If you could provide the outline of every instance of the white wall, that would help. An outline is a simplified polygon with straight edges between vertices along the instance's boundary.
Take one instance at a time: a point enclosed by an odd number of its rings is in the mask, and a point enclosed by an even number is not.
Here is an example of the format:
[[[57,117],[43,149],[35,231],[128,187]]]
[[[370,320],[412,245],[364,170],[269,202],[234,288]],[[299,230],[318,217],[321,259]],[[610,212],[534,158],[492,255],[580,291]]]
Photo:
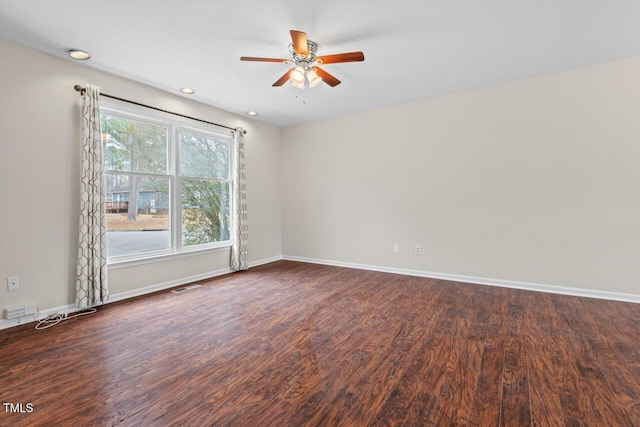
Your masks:
[[[180,113],[231,126],[243,126],[249,132],[245,137],[246,146],[250,239],[250,261],[254,262],[279,256],[281,252],[280,147],[280,130],[200,103],[96,70],[71,61],[56,58],[0,39],[0,202],[0,309],[35,301],[41,311],[74,303],[79,198],[80,108],[82,100],[72,85],[90,83],[100,86],[101,91]],[[229,267],[229,250],[163,262],[109,271],[111,294],[133,292],[137,289],[212,272]],[[5,282],[7,276],[20,276],[20,291],[8,292]]]
[[[640,295],[640,58],[636,58],[551,75],[283,129],[282,142],[283,186],[283,254],[289,256],[529,283]],[[414,244],[422,245],[423,255],[417,256],[412,253]],[[393,243],[400,243],[400,253],[392,253]]]
[[[251,262],[287,255],[317,259],[640,295],[640,192],[640,58],[632,59],[293,127],[282,130],[69,61],[0,40],[0,309],[35,301],[42,311],[74,302],[79,166],[79,96],[72,88],[75,83],[97,83],[104,92],[216,122],[246,127]],[[109,270],[112,294],[126,294],[150,286],[205,274],[228,267],[228,250],[135,267]],[[9,293],[5,287],[6,276],[20,276],[21,290]],[[423,245],[422,256],[411,254],[414,243]],[[392,244],[400,243],[401,253],[393,254]]]

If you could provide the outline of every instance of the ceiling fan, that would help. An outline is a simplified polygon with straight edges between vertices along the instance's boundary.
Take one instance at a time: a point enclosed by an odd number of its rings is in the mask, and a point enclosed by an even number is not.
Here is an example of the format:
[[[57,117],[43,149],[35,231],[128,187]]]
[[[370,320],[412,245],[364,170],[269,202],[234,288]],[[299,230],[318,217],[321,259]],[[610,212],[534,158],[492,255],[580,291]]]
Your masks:
[[[292,41],[289,45],[290,58],[286,59],[251,57],[242,56],[239,60],[246,61],[271,62],[281,62],[287,64],[295,64],[295,66],[289,70],[271,86],[282,86],[289,78],[292,82],[292,86],[302,89],[305,89],[305,80],[309,82],[309,87],[314,87],[323,81],[333,88],[342,82],[314,64],[322,65],[326,64],[352,62],[364,61],[364,55],[362,51],[320,56],[316,56],[317,44],[312,41],[307,39],[306,33],[301,31],[290,30]]]

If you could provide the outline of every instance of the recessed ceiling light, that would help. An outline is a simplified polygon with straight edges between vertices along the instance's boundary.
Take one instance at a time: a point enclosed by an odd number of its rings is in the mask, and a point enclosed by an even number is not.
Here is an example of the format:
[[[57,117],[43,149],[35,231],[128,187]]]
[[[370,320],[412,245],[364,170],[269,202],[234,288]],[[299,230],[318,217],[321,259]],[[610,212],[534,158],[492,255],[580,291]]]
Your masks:
[[[252,116],[257,116],[258,114],[258,113],[254,111],[251,111],[247,112],[247,115]]]
[[[190,95],[195,93],[195,90],[194,90],[190,88],[181,88],[180,91],[184,94],[188,94]]]
[[[68,55],[72,58],[78,60],[86,60],[90,58],[91,57],[90,53],[80,50],[73,49],[68,51]]]

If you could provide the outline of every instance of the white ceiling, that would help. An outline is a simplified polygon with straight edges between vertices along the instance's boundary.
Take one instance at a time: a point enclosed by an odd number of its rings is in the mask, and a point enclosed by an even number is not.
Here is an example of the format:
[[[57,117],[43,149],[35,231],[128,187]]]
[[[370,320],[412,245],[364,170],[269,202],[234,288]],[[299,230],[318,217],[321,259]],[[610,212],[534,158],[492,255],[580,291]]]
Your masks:
[[[93,57],[85,64],[174,92],[181,87],[194,87],[196,100],[240,114],[253,110],[260,112],[256,120],[283,127],[338,115],[361,111],[640,55],[640,0],[331,0],[317,1],[261,0],[0,0],[0,36],[66,59],[67,50],[73,48],[88,50]],[[278,63],[240,62],[240,56],[287,58],[290,29],[305,31],[309,39],[318,43],[318,55],[363,50],[365,62],[324,65],[324,69],[343,81],[336,88],[324,84],[307,90],[271,86],[290,66]]]

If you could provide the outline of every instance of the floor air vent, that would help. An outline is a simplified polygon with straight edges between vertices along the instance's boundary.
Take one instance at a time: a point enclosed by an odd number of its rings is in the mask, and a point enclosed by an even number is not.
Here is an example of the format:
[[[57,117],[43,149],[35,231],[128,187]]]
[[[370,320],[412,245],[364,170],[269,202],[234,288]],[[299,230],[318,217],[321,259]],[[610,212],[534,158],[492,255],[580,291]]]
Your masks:
[[[171,292],[177,294],[182,293],[189,290],[203,286],[199,284],[194,284],[185,287],[172,290]]]

